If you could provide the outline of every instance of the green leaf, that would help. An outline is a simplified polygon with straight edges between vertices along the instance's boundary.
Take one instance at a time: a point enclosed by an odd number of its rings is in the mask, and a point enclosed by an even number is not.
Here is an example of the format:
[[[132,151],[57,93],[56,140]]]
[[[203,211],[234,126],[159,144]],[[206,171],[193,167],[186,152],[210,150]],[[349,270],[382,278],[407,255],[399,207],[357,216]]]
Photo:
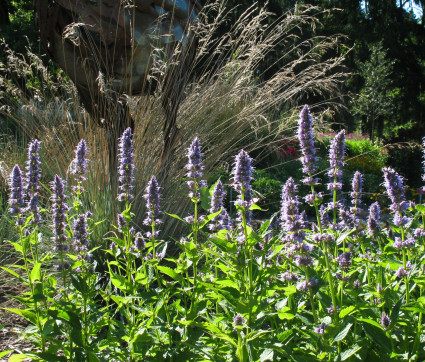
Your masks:
[[[358,321],[364,322],[369,324],[382,330],[383,332],[383,329],[381,325],[377,322],[375,320],[359,318]]]
[[[157,266],[157,269],[163,273],[163,274],[167,275],[173,279],[176,280],[180,281],[182,279],[181,275],[175,272],[172,268],[163,266]]]
[[[0,269],[2,269],[14,276],[18,278],[19,279],[21,279],[21,276],[17,273],[11,269],[10,269],[6,267],[1,267],[0,265]]]
[[[210,207],[210,190],[206,187],[199,189],[200,193],[200,195],[201,207],[206,211],[208,211]]]
[[[37,263],[35,263],[30,275],[30,279],[33,284],[36,280],[40,280],[41,278],[41,274],[40,270],[41,268],[41,263],[39,262]]]
[[[387,354],[391,353],[392,349],[391,345],[391,341],[386,334],[382,328],[376,326],[364,320],[367,323],[363,323],[363,328],[367,336],[376,344],[380,347],[382,352]]]
[[[287,286],[289,287],[285,287],[282,289],[286,292],[284,292],[285,296],[289,296],[296,293],[297,291],[296,286]]]
[[[175,214],[166,213],[167,215],[171,217],[179,220],[186,224],[188,223],[179,216]]]
[[[5,356],[10,353],[14,351],[12,350],[8,350],[0,352],[0,358]]]
[[[263,211],[263,209],[259,206],[255,204],[254,204],[250,206],[248,210],[250,211],[254,210],[258,210]]]
[[[415,207],[416,210],[423,214],[425,213],[425,205],[423,204],[417,204]]]
[[[341,361],[345,361],[346,360],[359,351],[362,347],[356,344],[349,349],[340,354]]]
[[[339,316],[342,320],[345,316],[352,314],[352,313],[356,308],[356,307],[352,305],[350,306],[345,308],[340,311]]]
[[[220,209],[220,210],[212,214],[210,214],[206,216],[201,224],[199,224],[199,229],[201,229],[210,221],[216,217],[221,213],[223,209]]]
[[[266,349],[261,353],[260,358],[260,362],[269,361],[274,361],[274,351],[271,349]]]
[[[226,279],[217,279],[214,281],[217,285],[218,284],[225,287],[230,287],[235,289],[239,291],[240,289],[239,284],[233,281]]]
[[[31,356],[26,354],[16,354],[9,357],[8,362],[19,362],[23,361],[28,358],[31,358]]]
[[[18,315],[21,316],[26,319],[30,322],[35,325],[37,322],[36,314],[33,312],[25,309],[9,308],[1,308],[3,309]]]
[[[252,341],[256,339],[261,335],[268,333],[272,333],[269,331],[252,331],[247,334],[245,338],[246,342],[248,342]]]
[[[280,311],[279,313],[278,311],[278,317],[282,320],[292,320],[295,316],[294,314]]]
[[[354,323],[348,323],[338,334],[333,340],[333,342],[337,342],[343,340],[347,335],[350,329],[353,324]]]

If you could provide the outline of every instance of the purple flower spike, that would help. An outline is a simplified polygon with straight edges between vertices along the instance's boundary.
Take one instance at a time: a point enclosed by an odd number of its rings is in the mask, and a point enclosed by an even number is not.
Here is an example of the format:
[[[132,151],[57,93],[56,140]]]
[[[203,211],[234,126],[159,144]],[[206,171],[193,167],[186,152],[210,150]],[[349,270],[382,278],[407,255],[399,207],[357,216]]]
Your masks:
[[[408,204],[405,200],[405,192],[403,184],[403,179],[394,169],[387,167],[389,168],[383,168],[382,170],[384,174],[384,178],[385,180],[384,185],[386,189],[388,195],[392,203],[390,209],[394,212],[398,212],[396,211],[402,212],[408,208]]]
[[[186,166],[188,181],[187,183],[189,187],[189,196],[193,201],[197,202],[200,200],[200,196],[199,189],[205,187],[206,187],[206,181],[202,180],[204,167],[203,168],[202,160],[201,145],[198,137],[195,137],[187,151],[188,162]]]
[[[23,190],[22,174],[21,170],[18,165],[15,165],[10,176],[10,187],[11,191],[10,195],[9,204],[10,205],[9,212],[13,215],[18,215],[22,213],[24,205]],[[17,220],[18,224],[21,223],[21,220]]]
[[[362,192],[363,180],[362,174],[358,171],[356,171],[353,177],[352,182],[352,190],[351,194],[352,202],[353,206],[357,208],[360,205]]]
[[[235,326],[238,326],[242,325],[246,322],[245,321],[242,315],[240,314],[238,314],[234,317],[233,322]]]
[[[252,163],[253,159],[249,156],[247,152],[242,149],[236,157],[235,166],[233,170],[233,174],[234,188],[239,194],[236,204],[242,207],[246,210],[253,204],[252,191],[251,184],[253,168]],[[251,222],[252,211],[245,211],[246,222],[250,224]],[[240,212],[238,216],[241,216]]]
[[[371,205],[369,210],[368,227],[368,231],[369,235],[374,236],[381,231],[380,222],[380,207],[378,202],[376,202]]]
[[[328,326],[327,324],[323,323],[319,325],[314,329],[314,332],[320,335],[323,335],[325,330]]]
[[[78,243],[80,247],[83,246],[87,246],[88,244],[87,222],[87,219],[86,214],[80,214],[74,221],[74,240]]]
[[[384,312],[383,311],[381,317],[381,321],[380,323],[383,328],[386,329],[388,328],[391,322],[391,320],[388,315]]]
[[[335,169],[339,169],[344,166],[345,148],[345,130],[341,130],[335,137],[331,144],[329,152],[329,160],[331,169],[328,173],[329,177],[335,177]]]
[[[302,172],[310,177],[316,170],[317,166],[316,167],[317,158],[315,157],[316,149],[314,145],[313,124],[313,119],[310,113],[308,105],[305,105],[302,110],[300,114],[300,118],[298,121],[298,137],[300,144],[302,155],[301,160],[303,167]]]
[[[337,256],[337,260],[339,263],[340,267],[343,271],[348,272],[352,262],[352,256],[351,252],[344,252],[346,253],[342,253],[338,258]]]
[[[425,137],[423,137],[422,142],[423,140],[422,146],[423,144],[423,161],[422,161],[424,169],[424,174],[422,175],[422,179],[425,183]],[[425,186],[423,188],[425,191]]]
[[[154,176],[152,176],[145,190],[145,194],[143,196],[147,202],[146,206],[147,210],[146,218],[143,222],[144,225],[151,226],[154,222],[156,226],[162,223],[160,217],[161,213],[160,208],[160,198],[158,182]]]
[[[131,128],[127,128],[123,133],[120,139],[119,144],[119,164],[118,168],[119,180],[119,191],[121,192],[118,196],[118,201],[131,201],[134,197],[132,193],[134,186],[133,187],[134,177],[133,175],[134,171],[134,163],[133,144]]]
[[[25,192],[29,201],[34,195],[38,195],[40,186],[39,185],[41,174],[40,165],[41,163],[39,157],[39,150],[41,142],[36,139],[29,144],[28,151],[28,159],[26,165],[26,181]]]
[[[54,180],[51,184],[53,192],[52,198],[53,204],[52,203],[53,221],[53,229],[54,237],[51,239],[55,242],[57,250],[62,251],[67,250],[68,245],[64,245],[67,239],[65,232],[66,218],[66,214],[68,207],[66,203],[65,203],[64,184],[61,178],[56,174]]]
[[[73,161],[73,167],[72,172],[78,184],[79,185],[73,189],[81,192],[85,190],[81,185],[82,182],[87,181],[85,176],[87,172],[88,161],[86,158],[87,151],[87,146],[85,140],[81,139],[76,148],[75,153],[75,157]]]
[[[300,242],[304,241],[305,234],[303,230],[305,227],[305,223],[303,218],[299,212],[299,205],[300,203],[296,194],[297,187],[294,182],[293,178],[289,178],[283,187],[282,192],[281,215],[281,225],[282,229],[290,234],[285,237],[285,241]]]
[[[224,203],[223,201],[226,195],[226,191],[224,189],[223,185],[219,179],[216,184],[213,190],[212,194],[211,203],[211,207],[209,211],[212,214],[222,210],[219,215],[212,219],[212,223],[209,226],[210,230],[215,231],[215,230],[228,229],[228,222],[224,219],[228,218],[227,212],[224,207]]]

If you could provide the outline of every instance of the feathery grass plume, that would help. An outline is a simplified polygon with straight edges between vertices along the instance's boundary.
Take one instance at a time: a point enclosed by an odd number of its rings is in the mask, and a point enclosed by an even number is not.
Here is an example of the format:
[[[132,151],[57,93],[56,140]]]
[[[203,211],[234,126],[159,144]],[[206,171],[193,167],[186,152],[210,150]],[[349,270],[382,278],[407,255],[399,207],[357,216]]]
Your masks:
[[[9,211],[11,215],[15,215],[17,218],[17,222],[16,220],[17,225],[21,225],[24,220],[21,215],[24,210],[25,203],[24,201],[23,186],[22,173],[19,165],[15,165],[10,176],[10,184],[9,182],[10,190],[9,204],[10,206]]]
[[[183,198],[181,180],[184,176],[185,152],[193,137],[193,129],[203,136],[208,152],[204,165],[207,172],[230,160],[235,151],[243,148],[248,151],[261,148],[260,158],[265,156],[281,132],[291,124],[291,108],[298,106],[299,100],[310,94],[329,99],[339,92],[339,82],[347,76],[342,67],[343,57],[339,51],[343,37],[339,34],[327,37],[313,34],[309,39],[299,40],[298,32],[308,33],[319,25],[317,15],[323,11],[317,7],[300,5],[283,16],[265,30],[264,25],[270,14],[255,4],[237,19],[229,31],[219,38],[213,37],[233,13],[226,9],[226,2],[211,2],[205,6],[196,23],[191,24],[190,30],[196,40],[195,59],[190,68],[177,67],[177,72],[183,72],[184,83],[174,89],[168,88],[167,74],[170,64],[160,57],[152,58],[154,70],[145,81],[146,86],[156,83],[151,94],[143,96],[123,95],[129,103],[132,117],[135,121],[134,137],[135,175],[133,211],[136,215],[134,221],[140,223],[144,218],[143,187],[153,174],[159,175],[164,192],[164,208],[181,215],[188,211],[190,201]],[[3,43],[7,58],[0,81],[0,87],[5,90],[1,111],[17,124],[26,136],[42,140],[46,159],[55,159],[56,163],[50,163],[42,168],[46,178],[65,174],[71,159],[68,152],[81,138],[85,139],[91,154],[90,171],[86,188],[87,198],[96,202],[96,218],[109,220],[94,231],[101,235],[115,219],[116,208],[109,176],[111,164],[107,139],[114,136],[96,125],[81,105],[75,86],[61,72],[51,73],[39,58],[30,52],[25,56],[17,56]],[[163,105],[171,97],[182,98],[176,121],[179,128],[178,138],[169,161],[160,163],[165,117]],[[269,69],[260,66],[264,59],[278,45],[284,47],[281,59],[276,60],[283,65],[275,74],[266,76],[262,72],[270,74]],[[32,84],[43,86],[30,93],[11,80],[24,78],[28,83],[30,75],[37,78]],[[112,91],[114,81],[105,76],[105,93]],[[165,232],[171,233],[177,224],[167,221],[164,226]],[[323,61],[323,53],[337,55]],[[336,103],[322,103],[322,110]],[[288,110],[277,115],[276,109]],[[179,57],[170,56],[171,63]],[[182,52],[178,46],[175,52]],[[112,109],[119,108],[111,104]]]
[[[127,128],[123,133],[120,139],[119,144],[119,163],[118,167],[119,183],[119,190],[120,192],[117,198],[120,201],[131,201],[134,197],[133,193],[134,185],[133,187],[134,179],[134,164],[133,141],[131,128]]]
[[[252,163],[253,159],[249,156],[247,152],[242,149],[238,154],[235,159],[235,164],[232,172],[233,176],[233,186],[235,190],[239,193],[238,198],[235,204],[243,208],[245,214],[245,218],[247,225],[251,224],[252,212],[248,210],[253,203],[251,182],[253,169]],[[242,211],[238,211],[239,218],[242,218]]]
[[[374,236],[381,231],[380,221],[381,213],[380,207],[378,202],[375,202],[370,206],[369,211],[368,224],[367,222],[368,228],[368,233],[370,236]]]

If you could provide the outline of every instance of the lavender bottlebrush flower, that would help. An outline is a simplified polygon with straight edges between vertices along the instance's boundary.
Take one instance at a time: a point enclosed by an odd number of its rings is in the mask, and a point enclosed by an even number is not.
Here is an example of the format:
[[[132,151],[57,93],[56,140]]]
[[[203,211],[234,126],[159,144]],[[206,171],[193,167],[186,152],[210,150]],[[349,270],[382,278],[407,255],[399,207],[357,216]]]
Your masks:
[[[286,181],[286,182],[282,189],[281,216],[281,224],[282,228],[285,232],[289,233],[285,239],[286,241],[301,242],[304,240],[305,234],[303,230],[305,227],[304,221],[299,212],[299,205],[300,203],[296,194],[297,187],[292,177]]]
[[[119,229],[121,230],[127,226],[127,223],[123,215],[122,214],[118,214],[117,217],[117,224]]]
[[[338,256],[336,260],[340,263],[339,264],[340,267],[343,271],[348,272],[352,262],[352,253],[350,252],[345,252]]]
[[[298,121],[298,137],[300,144],[302,154],[301,161],[303,166],[302,170],[304,174],[310,176],[316,171],[317,167],[316,165],[317,159],[315,156],[316,152],[316,149],[314,145],[313,124],[313,119],[310,113],[308,105],[305,105],[300,113],[300,117]],[[307,180],[310,182],[313,180]]]
[[[369,209],[368,228],[368,232],[370,236],[374,236],[381,231],[380,222],[380,207],[378,202],[376,202],[371,205]]]
[[[205,180],[202,180],[204,167],[202,163],[202,158],[201,147],[200,142],[198,137],[195,137],[187,151],[188,162],[186,166],[188,180],[187,183],[190,191],[189,196],[193,201],[197,202],[200,200],[200,196],[199,189],[206,186]]]
[[[218,180],[213,190],[211,200],[211,207],[209,211],[212,214],[222,210],[221,213],[212,219],[212,223],[208,225],[209,229],[213,231],[223,229],[228,229],[227,225],[224,225],[225,221],[224,221],[228,216],[224,206],[223,200],[226,195],[226,191],[224,190],[222,182]]]
[[[240,314],[238,314],[234,317],[233,322],[235,326],[238,326],[242,325],[246,322],[245,321],[242,315]]]
[[[87,218],[87,214],[79,214],[74,221],[73,230],[74,228],[74,241],[73,245],[75,250],[77,253],[78,260],[85,262],[89,262],[91,258],[91,254],[88,253],[88,245]]]
[[[330,169],[327,175],[332,178],[337,178],[337,180],[340,180],[340,174],[336,172],[341,169],[344,165],[345,149],[345,130],[341,130],[335,137],[332,142],[330,147],[329,154]]]
[[[396,272],[395,275],[396,273],[397,278],[403,278],[407,276],[408,274],[406,270],[405,271],[404,267],[400,266]]]
[[[388,328],[391,322],[391,320],[388,315],[384,312],[383,311],[381,317],[381,321],[380,323],[383,328],[386,329]]]
[[[24,202],[22,174],[21,170],[18,165],[15,165],[10,176],[10,189],[11,189],[9,201],[10,206],[9,211],[12,215],[18,215],[23,212]],[[22,221],[20,218],[17,222],[19,225]]]
[[[235,190],[239,192],[238,200],[235,203],[245,209],[245,216],[247,224],[250,224],[251,220],[252,212],[246,210],[251,206],[253,202],[251,184],[253,168],[252,165],[252,159],[245,150],[241,150],[236,157],[235,162],[235,166],[233,170],[233,176],[234,186]],[[241,219],[241,212],[238,213]]]
[[[74,189],[76,191],[83,192],[84,190],[83,185],[82,187],[81,183],[87,180],[85,176],[87,172],[88,161],[86,158],[87,150],[87,146],[85,140],[81,139],[76,148],[75,153],[75,157],[72,163],[72,173],[75,179],[78,184]]]
[[[350,195],[351,195],[352,200],[352,204],[356,210],[361,203],[363,180],[362,174],[358,171],[356,171],[353,177],[352,182],[352,191]]]
[[[35,225],[39,225],[41,220],[41,218],[39,212],[38,201],[38,197],[39,196],[35,195],[33,196],[32,196],[28,204],[28,210],[31,212],[32,216],[31,224]]]
[[[39,196],[38,195],[40,187],[39,185],[40,181],[41,174],[40,165],[41,163],[39,157],[39,150],[41,142],[36,139],[29,144],[28,151],[28,159],[26,165],[26,182],[25,191],[28,201],[35,195]]]
[[[67,237],[65,232],[66,222],[66,213],[68,209],[68,205],[65,203],[64,184],[59,175],[55,175],[54,180],[52,183],[52,189],[53,193],[52,195],[53,229],[54,237],[51,239],[55,242],[57,251],[65,251],[69,248],[66,244]]]
[[[359,289],[359,288],[361,284],[360,279],[359,281],[358,279],[354,281],[353,285],[355,289]]]
[[[152,176],[147,185],[143,197],[146,201],[146,206],[147,210],[146,217],[143,222],[144,225],[150,226],[154,223],[159,226],[162,222],[160,218],[161,214],[160,207],[160,201],[159,186],[156,177]]]
[[[314,332],[320,335],[323,335],[325,330],[328,326],[327,324],[323,323],[321,323],[321,324],[314,328]]]
[[[385,181],[384,184],[388,195],[392,203],[390,209],[394,212],[400,212],[400,213],[404,211],[408,208],[408,204],[405,200],[405,192],[403,184],[403,178],[392,168],[387,167],[382,169],[384,176]]]
[[[127,128],[123,133],[119,141],[119,164],[118,168],[119,182],[119,190],[120,192],[117,198],[120,201],[131,201],[134,197],[132,193],[134,188],[133,184],[134,180],[134,163],[133,144],[131,128]]]
[[[423,137],[422,142],[423,140],[422,146],[423,144],[423,161],[422,161],[424,169],[424,172],[422,176],[422,179],[425,183],[425,137]],[[424,188],[425,190],[425,185]]]
[[[141,251],[145,246],[145,241],[143,237],[142,233],[138,232],[135,236],[134,242],[134,246],[136,251]]]

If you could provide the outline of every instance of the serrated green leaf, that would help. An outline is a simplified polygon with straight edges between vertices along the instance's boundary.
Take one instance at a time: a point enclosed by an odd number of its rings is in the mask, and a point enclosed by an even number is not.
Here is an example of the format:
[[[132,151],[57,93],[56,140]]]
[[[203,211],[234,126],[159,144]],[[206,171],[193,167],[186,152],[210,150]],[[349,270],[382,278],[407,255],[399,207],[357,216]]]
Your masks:
[[[33,312],[25,309],[11,308],[1,308],[3,309],[18,315],[21,316],[29,321],[35,325],[37,321],[36,314]]]
[[[423,214],[425,213],[425,205],[423,204],[417,204],[415,207],[416,210]]]
[[[266,349],[261,353],[260,358],[260,362],[269,361],[273,361],[274,359],[274,351],[271,349]]]
[[[163,266],[159,266],[157,267],[159,271],[175,280],[181,280],[181,275],[174,271],[172,268]]]
[[[23,361],[28,358],[31,358],[31,356],[26,354],[16,354],[9,357],[8,362],[19,362]]]
[[[346,316],[352,313],[356,308],[356,307],[352,305],[352,306],[347,307],[341,310],[339,314],[339,317],[342,319]]]
[[[235,289],[239,291],[240,289],[239,284],[231,280],[225,279],[217,279],[214,281],[217,285],[218,284],[225,287],[230,287]]]
[[[343,340],[347,335],[350,329],[353,324],[354,323],[348,323],[335,337],[333,340],[333,342],[337,342]]]
[[[20,279],[21,277],[20,275],[11,269],[10,269],[6,267],[1,267],[0,265],[0,269],[2,269],[9,273],[10,274]]]
[[[341,353],[340,356],[341,361],[345,361],[346,360],[359,351],[362,347],[356,344],[349,349]]]
[[[375,326],[375,325],[368,322],[364,323],[363,324],[363,328],[367,336],[375,343],[380,347],[382,352],[387,354],[391,353],[392,349],[391,345],[391,341],[382,328],[378,325],[379,327]]]

